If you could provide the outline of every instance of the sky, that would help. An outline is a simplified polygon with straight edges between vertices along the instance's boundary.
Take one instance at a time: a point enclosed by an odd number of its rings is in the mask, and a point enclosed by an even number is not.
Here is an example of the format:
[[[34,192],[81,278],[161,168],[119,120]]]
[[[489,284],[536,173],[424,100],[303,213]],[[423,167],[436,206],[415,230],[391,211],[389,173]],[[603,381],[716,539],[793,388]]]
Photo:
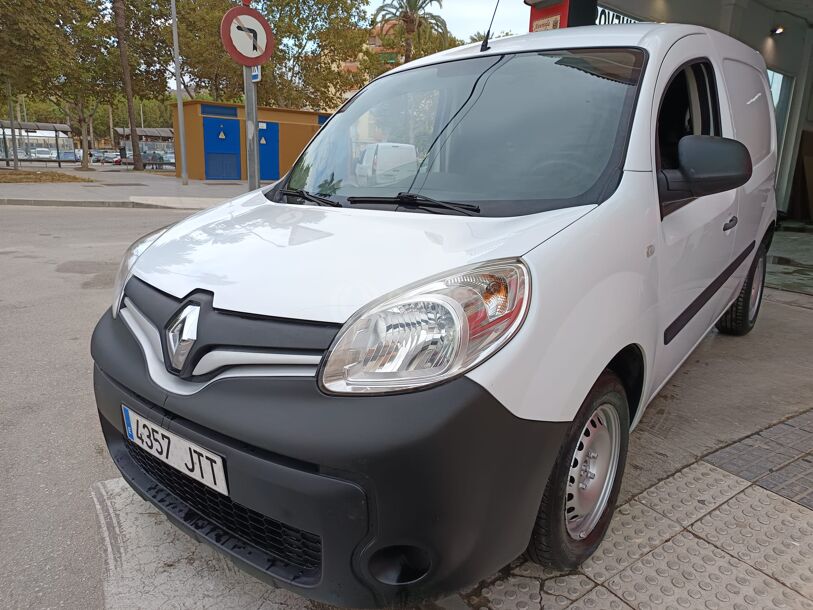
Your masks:
[[[496,0],[443,0],[443,7],[439,9],[435,4],[429,11],[442,16],[446,21],[450,32],[459,39],[467,40],[469,36],[478,31],[483,32],[487,30],[494,8]],[[516,35],[528,32],[530,17],[530,8],[521,0],[501,0],[499,9],[496,16],[492,32],[497,33],[504,31],[510,31]],[[368,10],[371,14],[381,4],[381,0],[371,0]]]

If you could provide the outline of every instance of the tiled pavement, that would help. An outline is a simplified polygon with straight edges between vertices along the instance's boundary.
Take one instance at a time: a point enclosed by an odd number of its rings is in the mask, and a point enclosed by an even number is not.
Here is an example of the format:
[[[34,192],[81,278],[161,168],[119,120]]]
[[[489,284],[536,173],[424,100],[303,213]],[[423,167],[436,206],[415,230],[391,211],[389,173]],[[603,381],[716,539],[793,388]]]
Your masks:
[[[776,232],[768,257],[768,263],[766,285],[771,287],[803,294],[813,295],[813,226],[802,227],[796,223],[786,222],[782,225],[791,230],[781,230]],[[797,227],[790,227],[794,223]]]
[[[576,572],[559,573],[519,560],[472,591],[437,602],[434,607],[508,610],[589,609],[736,609],[813,609],[813,410],[761,431],[713,453],[644,491],[618,510],[607,536],[595,555]]]

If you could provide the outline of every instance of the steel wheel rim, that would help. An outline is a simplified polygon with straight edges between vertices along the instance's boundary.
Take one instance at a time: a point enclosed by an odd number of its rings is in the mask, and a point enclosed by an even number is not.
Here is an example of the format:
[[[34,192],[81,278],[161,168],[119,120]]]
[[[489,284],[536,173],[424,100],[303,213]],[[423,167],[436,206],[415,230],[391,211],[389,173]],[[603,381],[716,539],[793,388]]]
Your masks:
[[[613,406],[605,403],[599,406],[588,419],[582,431],[572,457],[567,481],[564,514],[567,531],[571,538],[578,540],[586,539],[599,522],[608,504],[615,482],[620,454],[621,440],[620,419],[617,412]]]
[[[760,257],[755,268],[751,286],[749,302],[749,321],[753,321],[757,313],[761,299],[763,288],[763,278],[765,261],[764,257]]]

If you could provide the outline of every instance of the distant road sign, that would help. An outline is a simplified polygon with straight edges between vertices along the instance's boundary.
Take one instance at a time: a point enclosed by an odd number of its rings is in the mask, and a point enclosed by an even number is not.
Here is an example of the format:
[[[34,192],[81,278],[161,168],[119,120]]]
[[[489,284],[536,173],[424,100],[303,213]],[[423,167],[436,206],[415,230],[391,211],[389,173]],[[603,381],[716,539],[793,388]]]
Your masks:
[[[258,66],[267,61],[274,53],[275,39],[267,20],[257,11],[245,6],[235,6],[226,13],[221,21],[220,34],[225,50],[238,64],[249,67]]]
[[[262,73],[261,66],[253,66],[251,69],[251,78],[252,82],[257,83],[261,81],[262,77]]]

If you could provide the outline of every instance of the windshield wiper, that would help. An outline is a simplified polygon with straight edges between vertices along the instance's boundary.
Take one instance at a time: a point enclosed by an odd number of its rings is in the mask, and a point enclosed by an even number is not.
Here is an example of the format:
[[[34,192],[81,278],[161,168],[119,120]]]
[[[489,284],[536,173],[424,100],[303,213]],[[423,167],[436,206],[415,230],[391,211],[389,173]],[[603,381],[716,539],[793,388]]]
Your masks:
[[[472,204],[461,203],[442,201],[418,194],[402,192],[393,197],[382,196],[356,197],[348,197],[348,202],[352,204],[361,205],[395,204],[397,206],[404,206],[417,207],[431,209],[443,209],[465,215],[476,215],[480,213],[480,207]]]
[[[335,207],[342,207],[340,203],[331,199],[305,191],[301,189],[283,189],[279,192],[284,196],[297,197],[319,205]]]

